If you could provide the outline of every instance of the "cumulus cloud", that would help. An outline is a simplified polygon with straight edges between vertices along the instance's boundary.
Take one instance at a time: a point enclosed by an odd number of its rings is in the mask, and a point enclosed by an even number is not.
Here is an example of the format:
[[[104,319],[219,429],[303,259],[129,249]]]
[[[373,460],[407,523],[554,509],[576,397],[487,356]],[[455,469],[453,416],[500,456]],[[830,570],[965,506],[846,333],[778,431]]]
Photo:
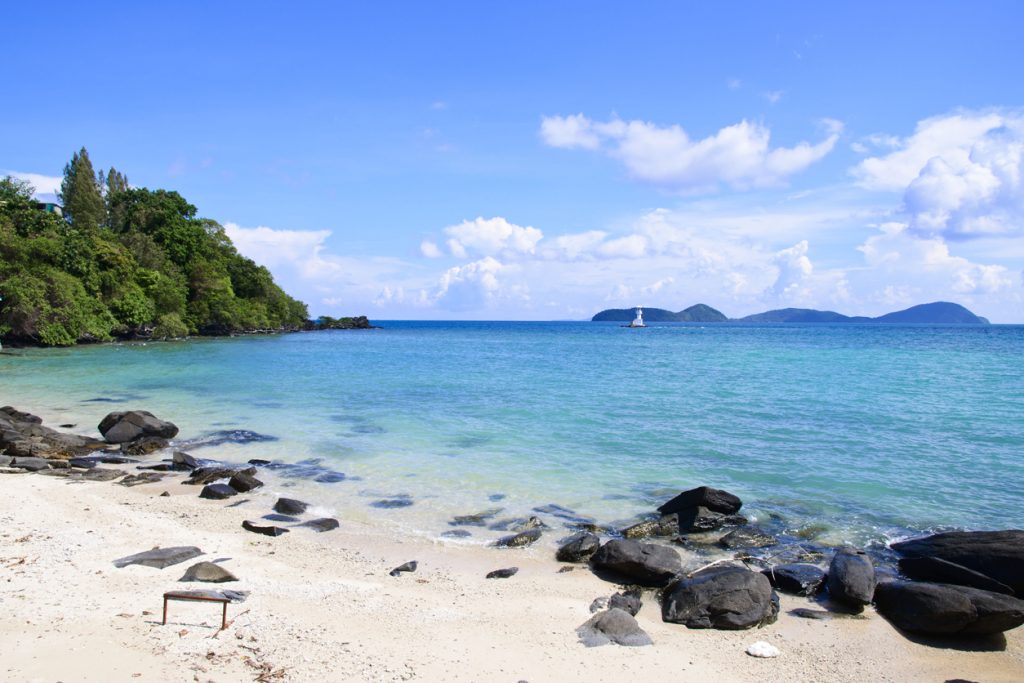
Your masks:
[[[440,308],[452,311],[473,311],[486,308],[503,295],[502,288],[497,275],[507,268],[495,258],[488,256],[482,259],[460,266],[450,268],[442,275],[432,298],[434,303]]]
[[[0,177],[5,176],[10,176],[16,179],[29,182],[35,190],[35,194],[56,194],[60,192],[61,186],[63,180],[63,176],[50,176],[39,174],[6,170],[0,172]]]
[[[295,269],[305,278],[329,278],[339,273],[342,269],[341,264],[334,260],[324,257],[324,242],[332,233],[328,230],[309,231],[287,230],[278,230],[263,226],[252,228],[245,228],[233,223],[229,222],[224,224],[225,232],[240,253],[260,264],[272,269],[282,266],[288,266]]]
[[[530,226],[524,227],[511,223],[501,216],[488,219],[478,217],[472,221],[466,220],[459,224],[447,227],[444,231],[449,237],[447,243],[452,255],[464,259],[470,249],[480,254],[494,256],[507,252],[532,254],[543,235],[542,231]]]
[[[770,147],[770,131],[763,125],[746,121],[726,127],[703,139],[694,140],[678,125],[664,127],[638,120],[628,122],[615,118],[605,122],[593,121],[582,114],[542,117],[540,133],[542,140],[549,146],[571,149],[601,150],[622,162],[634,178],[683,192],[709,192],[726,185],[735,189],[781,185],[791,176],[803,170],[829,153],[838,140],[843,124],[833,120],[823,121],[827,137],[816,144],[802,142],[793,147]]]
[[[430,258],[438,258],[442,256],[442,253],[439,247],[433,241],[425,240],[420,243],[420,250],[423,256]]]
[[[780,300],[796,297],[806,282],[813,274],[813,265],[808,256],[809,244],[807,240],[803,240],[792,247],[778,251],[772,260],[778,270],[778,274],[771,288],[771,293]]]

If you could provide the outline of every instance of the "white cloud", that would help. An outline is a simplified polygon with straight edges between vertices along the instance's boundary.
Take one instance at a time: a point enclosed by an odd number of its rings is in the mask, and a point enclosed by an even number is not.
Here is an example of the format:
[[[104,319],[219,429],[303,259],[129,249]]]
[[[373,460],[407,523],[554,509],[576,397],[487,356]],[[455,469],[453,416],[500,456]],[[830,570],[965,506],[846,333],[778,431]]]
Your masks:
[[[785,92],[781,90],[776,90],[774,91],[768,91],[763,94],[764,98],[771,104],[774,105],[778,103],[782,98]]]
[[[724,128],[704,139],[693,141],[679,125],[664,127],[638,120],[626,122],[619,119],[602,122],[592,121],[582,114],[565,116],[542,117],[541,138],[550,146],[566,148],[600,149],[623,163],[633,177],[671,189],[686,192],[709,192],[725,185],[738,189],[781,185],[791,176],[803,170],[829,153],[837,141],[843,124],[832,120],[825,120],[826,138],[817,144],[802,142],[793,147],[770,147],[770,131],[763,125],[746,121]]]
[[[542,253],[545,258],[556,260],[575,260],[581,258],[589,259],[594,257],[594,252],[607,236],[607,231],[593,230],[580,233],[568,234],[545,240],[542,245]]]
[[[286,230],[277,230],[267,227],[245,228],[233,223],[229,222],[224,224],[225,232],[240,253],[260,264],[272,269],[277,266],[287,265],[298,270],[303,277],[312,278],[327,278],[337,274],[341,269],[341,264],[323,257],[324,242],[332,233],[328,230],[308,231]]]
[[[449,249],[455,257],[464,258],[470,249],[484,255],[496,255],[506,252],[525,254],[533,254],[536,246],[543,236],[543,232],[533,227],[516,225],[501,217],[489,218],[477,217],[476,219],[447,227],[444,231],[450,238],[448,242]]]
[[[735,90],[739,89],[742,85],[742,81],[737,78],[730,78],[726,83],[727,88],[731,90]]]
[[[514,297],[523,298],[525,289],[514,287],[504,290],[497,276],[507,268],[490,255],[477,261],[448,269],[441,277],[432,298],[433,303],[439,308],[450,311],[478,311],[489,308],[497,299]]]
[[[807,240],[802,241],[786,249],[781,250],[775,254],[773,261],[778,270],[778,274],[771,288],[771,293],[781,300],[799,298],[801,290],[813,273],[813,265],[808,256],[809,244]]]
[[[5,170],[0,172],[0,177],[5,176],[10,176],[17,179],[29,182],[33,187],[36,194],[56,194],[60,192],[61,186],[63,180],[63,176],[50,176],[39,174]]]
[[[420,243],[420,250],[423,256],[430,258],[438,258],[442,256],[442,253],[439,247],[433,241],[425,240]]]
[[[648,246],[648,240],[644,235],[636,234],[632,234],[606,241],[599,245],[596,250],[598,254],[607,258],[628,258],[635,259],[643,257],[646,254]]]

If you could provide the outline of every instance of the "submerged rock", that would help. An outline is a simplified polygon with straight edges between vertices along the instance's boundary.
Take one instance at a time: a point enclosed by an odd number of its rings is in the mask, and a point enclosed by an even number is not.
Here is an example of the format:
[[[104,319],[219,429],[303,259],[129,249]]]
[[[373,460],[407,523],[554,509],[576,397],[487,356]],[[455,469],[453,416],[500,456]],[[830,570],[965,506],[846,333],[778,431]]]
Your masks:
[[[778,539],[774,536],[756,527],[746,526],[733,530],[718,540],[718,544],[724,548],[733,550],[738,549],[761,548],[768,547],[778,544]]]
[[[255,533],[268,536],[275,537],[288,533],[288,529],[270,525],[258,525],[248,520],[242,521],[242,527],[246,530]]]
[[[850,548],[845,548],[838,551],[831,561],[826,582],[830,597],[838,602],[852,607],[859,608],[871,603],[874,595],[876,583],[874,568],[870,558],[862,551]]]
[[[446,531],[441,534],[442,537],[457,538],[464,538],[472,536],[471,532],[463,529],[456,529],[452,530]]]
[[[599,548],[591,558],[591,565],[596,571],[609,573],[628,582],[651,587],[664,586],[683,569],[679,554],[673,549],[665,546],[641,543],[636,541],[615,539],[608,542]]]
[[[397,498],[385,499],[376,500],[370,503],[370,506],[382,509],[392,509],[408,507],[414,504],[412,498],[402,497]]]
[[[484,511],[472,514],[455,516],[449,523],[450,526],[473,526],[482,527],[486,526],[487,521],[491,519],[501,512],[503,508],[492,508]]]
[[[679,533],[686,533],[703,532],[716,530],[726,526],[735,526],[747,523],[747,519],[740,515],[728,515],[711,510],[702,506],[681,510],[678,514]]]
[[[490,571],[485,577],[486,579],[509,578],[515,575],[518,571],[518,567],[511,567]]]
[[[302,523],[297,526],[310,528],[319,533],[325,532],[339,528],[340,525],[337,519],[331,518],[317,518],[319,519],[310,520]]]
[[[263,482],[255,477],[244,472],[237,472],[229,480],[228,485],[235,490],[239,492],[247,492],[263,486]]]
[[[525,547],[530,545],[537,541],[542,536],[542,530],[538,528],[534,528],[514,535],[504,537],[496,541],[495,544],[497,547],[508,548]]]
[[[775,566],[761,571],[769,580],[772,586],[778,590],[788,593],[807,596],[815,594],[821,590],[826,577],[825,571],[814,565],[803,563],[792,563]]]
[[[996,531],[948,532],[892,544],[892,548],[904,557],[933,557],[957,564],[980,573],[1012,588],[1017,595],[1024,595],[1024,530],[1013,529]]]
[[[237,581],[238,579],[229,571],[217,564],[205,561],[190,566],[179,581],[182,582],[211,582],[215,583]]]
[[[156,436],[146,436],[127,443],[121,443],[121,451],[127,455],[138,456],[148,455],[162,449],[169,447],[170,443],[167,439]]]
[[[119,485],[130,487],[157,482],[164,479],[165,473],[149,471],[150,472],[142,472],[128,475],[118,482]]]
[[[263,515],[262,519],[275,522],[287,522],[285,523],[299,522],[300,518],[298,517],[276,513],[270,513],[272,514]]]
[[[178,547],[157,548],[121,558],[113,561],[114,567],[121,568],[134,564],[160,569],[187,561],[204,553],[196,546],[182,546]]]
[[[275,512],[286,515],[300,515],[304,513],[309,506],[309,503],[289,498],[279,498],[273,508]]]
[[[183,442],[183,447],[192,449],[216,446],[228,443],[241,444],[278,441],[278,437],[258,433],[250,430],[240,429],[236,430],[220,430],[209,433],[201,437]]]
[[[556,552],[556,560],[563,562],[585,562],[597,551],[600,546],[600,538],[595,534],[587,532],[579,532],[568,539],[564,544],[560,546]]]
[[[629,539],[638,539],[652,537],[670,537],[679,534],[679,519],[677,514],[663,515],[657,519],[650,519],[642,521],[626,528],[621,531],[622,536]]]
[[[678,579],[667,588],[663,597],[662,614],[664,621],[683,624],[690,628],[713,628],[730,630],[745,629],[772,623],[776,620],[779,608],[778,598],[773,592],[767,577],[742,567],[730,566],[718,566],[705,569],[688,578]]]
[[[198,468],[192,471],[191,476],[183,482],[183,484],[194,485],[205,485],[223,479],[229,479],[239,473],[243,473],[251,476],[256,473],[255,468],[236,469],[236,468],[221,466],[209,466]]]
[[[626,611],[616,608],[612,608],[604,612],[597,614],[578,628],[577,633],[582,643],[588,647],[600,646],[613,643],[623,646],[645,646],[654,644],[649,636],[639,625],[634,617]]]
[[[704,486],[685,491],[679,494],[659,507],[658,511],[663,514],[679,513],[692,508],[701,507],[725,515],[731,515],[737,513],[742,506],[742,502],[740,498],[726,491]]]
[[[1024,601],[1008,595],[957,585],[895,581],[879,584],[875,595],[876,607],[883,616],[900,629],[910,632],[933,635],[989,635],[1012,629],[1024,624]]]
[[[98,429],[108,443],[125,443],[135,441],[143,437],[160,437],[164,439],[170,439],[177,435],[179,429],[173,423],[156,418],[151,412],[138,410],[110,412],[99,424]]]

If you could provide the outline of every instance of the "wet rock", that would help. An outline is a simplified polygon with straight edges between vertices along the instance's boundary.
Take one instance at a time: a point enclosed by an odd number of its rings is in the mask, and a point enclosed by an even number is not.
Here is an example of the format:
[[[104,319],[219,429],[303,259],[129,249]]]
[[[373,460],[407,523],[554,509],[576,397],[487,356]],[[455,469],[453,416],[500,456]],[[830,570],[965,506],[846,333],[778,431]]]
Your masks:
[[[408,507],[414,504],[411,498],[401,497],[400,498],[382,499],[371,502],[370,506],[381,509],[394,509]]]
[[[456,529],[452,530],[446,531],[441,534],[442,537],[457,538],[464,538],[472,536],[471,532],[463,529]]]
[[[473,526],[482,527],[486,526],[487,522],[501,512],[503,508],[492,508],[484,511],[472,514],[455,516],[449,523],[450,526]]]
[[[702,507],[710,511],[726,515],[736,514],[742,506],[740,498],[726,491],[704,486],[684,491],[659,507],[658,511],[663,514],[679,513],[693,508]]]
[[[632,616],[636,616],[642,607],[642,598],[640,589],[633,589],[622,592],[618,592],[612,595],[608,600],[608,607],[621,609],[627,612]]]
[[[778,544],[778,539],[774,536],[757,527],[749,526],[743,526],[728,533],[717,542],[721,547],[732,550],[739,549],[748,549],[769,547]]]
[[[644,646],[654,644],[649,636],[639,625],[634,617],[623,609],[613,608],[597,614],[578,628],[577,633],[582,643],[588,647],[595,647],[613,643],[623,646]]]
[[[595,523],[595,520],[587,517],[579,516],[575,511],[553,503],[533,508],[534,512],[551,515],[564,521],[574,525]]]
[[[960,585],[967,586],[998,593],[1013,595],[1014,591],[1008,586],[985,575],[962,566],[936,557],[901,558],[898,563],[900,571],[909,578],[920,581]]]
[[[688,533],[712,531],[727,526],[735,526],[747,523],[747,519],[740,515],[726,515],[701,506],[693,508],[689,508],[678,513],[679,533]]]
[[[0,413],[4,414],[9,418],[17,422],[23,422],[35,424],[41,424],[43,420],[39,417],[29,413],[17,410],[11,406],[5,406],[0,408]]]
[[[97,464],[127,464],[136,462],[138,461],[121,456],[107,455],[95,455],[93,456],[84,456],[72,458],[68,461],[71,466],[81,468],[90,469],[97,466]]]
[[[50,466],[47,460],[39,457],[19,457],[14,458],[12,463],[8,466],[32,472],[36,472],[42,470],[49,469]]]
[[[248,464],[256,466],[261,466],[270,465],[271,461],[263,459],[248,459]]]
[[[269,521],[290,523],[301,521],[298,517],[276,513],[273,513],[262,516],[262,519]]]
[[[731,630],[744,629],[772,623],[776,620],[779,607],[778,600],[766,576],[742,567],[730,566],[718,566],[705,569],[687,578],[682,578],[672,583],[664,593],[662,607],[663,621],[683,624],[690,628],[711,628]]]
[[[117,483],[122,486],[131,487],[158,482],[166,475],[159,472],[143,472],[135,474],[130,474]]]
[[[192,485],[204,485],[212,483],[221,479],[229,479],[240,472],[251,476],[256,474],[255,468],[238,469],[229,467],[219,466],[211,466],[207,467],[201,467],[193,470],[190,477],[182,483]]]
[[[286,498],[279,498],[273,508],[275,512],[287,515],[300,515],[304,513],[310,505],[308,503],[294,499]]]
[[[1024,530],[1014,529],[998,531],[949,532],[892,544],[892,548],[904,557],[933,557],[957,564],[989,577],[1012,588],[1017,595],[1024,595]]]
[[[495,543],[496,547],[509,548],[525,547],[531,545],[539,539],[542,534],[542,530],[538,528],[534,528],[526,531],[499,539]]]
[[[813,595],[820,591],[824,583],[826,575],[822,569],[814,565],[802,563],[794,563],[775,566],[762,571],[774,588],[783,592],[806,596]]]
[[[170,443],[167,439],[156,436],[148,436],[130,442],[121,444],[121,451],[127,455],[138,456],[144,456],[165,448],[169,447]]]
[[[505,519],[490,525],[488,528],[492,530],[521,532],[537,528],[544,529],[548,528],[546,524],[536,516],[531,516],[528,518],[521,518]]]
[[[78,477],[84,480],[93,481],[111,481],[119,478],[127,474],[122,470],[96,467],[80,473]]]
[[[392,569],[389,573],[390,576],[395,577],[400,576],[401,573],[408,572],[415,572],[418,566],[418,561],[409,561]]]
[[[238,472],[231,477],[228,483],[230,487],[239,492],[247,492],[263,486],[263,482],[251,475],[242,472]]]
[[[238,492],[233,488],[226,484],[209,484],[203,488],[199,496],[201,498],[215,500],[223,500],[235,496]]]
[[[190,566],[179,581],[184,582],[211,582],[215,583],[237,581],[238,579],[229,571],[217,564],[203,561]]]
[[[502,579],[509,578],[515,575],[518,571],[518,567],[511,567],[490,571],[484,578],[491,579],[501,578]]]
[[[288,529],[270,525],[258,525],[248,520],[242,521],[242,527],[246,530],[255,533],[268,536],[275,537],[288,533]]]
[[[143,437],[153,436],[170,439],[177,435],[178,429],[174,424],[157,418],[147,411],[120,411],[110,413],[99,423],[98,429],[108,443],[125,443],[135,441]]]
[[[838,602],[852,607],[859,608],[871,603],[875,591],[876,581],[873,565],[869,557],[862,551],[850,548],[839,549],[831,561],[826,582],[830,597]]]
[[[623,579],[627,582],[650,587],[664,587],[682,568],[680,556],[674,549],[664,546],[642,543],[628,539],[620,540],[616,539],[608,542],[599,548],[591,558],[591,565],[596,571],[610,574]]]
[[[160,569],[192,559],[204,553],[196,546],[182,546],[178,547],[157,548],[121,558],[113,561],[114,567],[121,568],[134,564]]]
[[[347,475],[341,472],[331,471],[325,471],[325,472],[318,474],[314,477],[314,481],[320,483],[335,483],[344,481],[348,479]]]
[[[597,551],[600,546],[600,539],[596,534],[585,532],[580,532],[570,537],[565,543],[560,546],[556,552],[556,560],[563,562],[586,562]]]
[[[190,470],[198,469],[200,465],[196,458],[184,451],[174,451],[172,458],[172,462],[177,465],[180,465],[189,469]]]
[[[340,525],[337,519],[331,518],[317,518],[319,519],[310,520],[298,525],[298,526],[310,528],[319,533],[325,532],[339,528]]]
[[[935,635],[989,635],[1012,629],[1024,623],[1024,601],[1008,595],[957,585],[929,583],[916,583],[896,581],[879,584],[875,595],[876,607],[883,616],[900,629],[908,632]]]
[[[253,431],[241,430],[220,430],[209,433],[199,438],[188,440],[181,445],[188,449],[193,449],[217,446],[229,443],[242,444],[277,441],[278,437],[258,433]]]
[[[651,519],[645,520],[626,528],[621,531],[623,537],[631,539],[638,539],[652,537],[670,537],[679,534],[679,519],[677,514],[663,515],[657,519]]]

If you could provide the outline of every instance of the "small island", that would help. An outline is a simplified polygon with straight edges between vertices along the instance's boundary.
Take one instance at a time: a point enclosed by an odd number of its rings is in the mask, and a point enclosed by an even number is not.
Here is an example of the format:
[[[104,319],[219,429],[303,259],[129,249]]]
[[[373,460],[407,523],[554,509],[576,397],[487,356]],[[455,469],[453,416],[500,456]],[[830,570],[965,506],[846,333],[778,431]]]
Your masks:
[[[735,319],[729,318],[719,311],[704,304],[698,304],[677,312],[656,308],[645,308],[645,316],[648,322],[688,322],[711,323],[737,322],[750,323],[843,323],[898,324],[944,324],[989,325],[989,320],[977,315],[961,305],[948,302],[934,302],[914,306],[907,309],[890,313],[877,317],[849,316],[832,311],[794,308],[776,309]],[[627,322],[633,319],[633,309],[608,309],[595,314],[591,320],[595,322]]]

